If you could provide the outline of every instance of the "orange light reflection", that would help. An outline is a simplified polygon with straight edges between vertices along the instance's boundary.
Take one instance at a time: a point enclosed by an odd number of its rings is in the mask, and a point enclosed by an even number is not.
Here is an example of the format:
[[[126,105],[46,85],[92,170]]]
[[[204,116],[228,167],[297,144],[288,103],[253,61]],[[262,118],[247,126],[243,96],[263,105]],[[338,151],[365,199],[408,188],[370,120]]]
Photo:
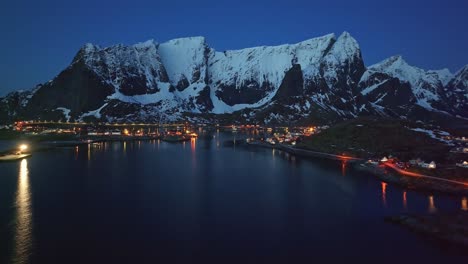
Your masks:
[[[386,196],[386,191],[387,183],[383,182],[381,182],[382,194],[382,200],[383,204],[386,208],[387,205]]]
[[[193,154],[194,153],[196,149],[196,138],[191,138],[190,142],[191,146],[191,150]]]
[[[428,197],[429,201],[429,205],[428,210],[430,213],[433,213],[437,211],[437,207],[436,209],[434,202],[434,198],[432,195]]]
[[[347,164],[346,160],[343,160],[341,164],[342,175],[345,176],[346,172],[346,167],[347,166],[346,162]]]
[[[407,193],[405,190],[403,193],[403,206],[406,211],[407,208]]]

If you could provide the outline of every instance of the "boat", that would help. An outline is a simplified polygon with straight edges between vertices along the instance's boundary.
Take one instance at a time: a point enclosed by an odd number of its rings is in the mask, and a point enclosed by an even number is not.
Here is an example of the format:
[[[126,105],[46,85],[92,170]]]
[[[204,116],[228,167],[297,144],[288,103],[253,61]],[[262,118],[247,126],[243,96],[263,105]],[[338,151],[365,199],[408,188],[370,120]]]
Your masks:
[[[21,154],[8,154],[0,156],[0,161],[14,161],[29,157],[33,155],[31,153],[25,153]]]
[[[190,137],[187,137],[183,135],[171,134],[167,134],[162,137],[161,140],[168,142],[181,142],[190,140]]]

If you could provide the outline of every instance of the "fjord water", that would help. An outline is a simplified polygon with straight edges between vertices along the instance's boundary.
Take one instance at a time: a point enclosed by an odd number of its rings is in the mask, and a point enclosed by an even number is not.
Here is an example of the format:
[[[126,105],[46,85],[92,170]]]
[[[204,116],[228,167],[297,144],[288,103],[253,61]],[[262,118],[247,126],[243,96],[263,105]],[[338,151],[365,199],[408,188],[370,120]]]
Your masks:
[[[348,164],[337,161],[301,159],[275,150],[223,146],[223,141],[232,138],[233,134],[217,134],[178,144],[156,141],[117,142],[71,148],[64,148],[36,153],[30,158],[15,163],[0,163],[0,263],[154,263],[161,260],[192,262],[216,260],[222,262],[264,261],[289,263],[310,262],[320,260],[330,262],[347,261],[354,257],[370,263],[392,263],[413,260],[423,263],[466,261],[467,257],[459,250],[445,247],[434,241],[429,241],[402,228],[383,221],[384,216],[407,212],[432,212],[437,210],[452,211],[461,210],[461,198],[413,192],[380,181],[369,175],[350,170]]]

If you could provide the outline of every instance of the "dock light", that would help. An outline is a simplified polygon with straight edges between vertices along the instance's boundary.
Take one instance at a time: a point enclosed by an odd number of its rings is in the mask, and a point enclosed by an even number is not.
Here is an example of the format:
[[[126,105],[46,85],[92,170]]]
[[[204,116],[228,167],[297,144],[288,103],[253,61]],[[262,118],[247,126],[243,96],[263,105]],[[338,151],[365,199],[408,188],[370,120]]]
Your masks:
[[[24,144],[23,144],[19,146],[19,150],[22,152],[28,149],[28,145]]]

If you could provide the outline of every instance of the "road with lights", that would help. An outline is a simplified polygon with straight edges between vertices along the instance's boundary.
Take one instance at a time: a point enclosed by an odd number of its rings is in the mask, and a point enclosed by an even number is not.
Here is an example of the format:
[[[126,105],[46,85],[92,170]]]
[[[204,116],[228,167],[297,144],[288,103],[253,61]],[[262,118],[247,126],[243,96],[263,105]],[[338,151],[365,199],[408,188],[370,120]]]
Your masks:
[[[412,172],[401,169],[394,164],[390,163],[391,162],[386,162],[382,164],[386,165],[385,166],[390,168],[403,175],[407,176],[423,178],[426,178],[439,181],[455,184],[460,185],[462,185],[468,188],[468,183],[460,181],[452,180],[430,176],[414,172]]]

